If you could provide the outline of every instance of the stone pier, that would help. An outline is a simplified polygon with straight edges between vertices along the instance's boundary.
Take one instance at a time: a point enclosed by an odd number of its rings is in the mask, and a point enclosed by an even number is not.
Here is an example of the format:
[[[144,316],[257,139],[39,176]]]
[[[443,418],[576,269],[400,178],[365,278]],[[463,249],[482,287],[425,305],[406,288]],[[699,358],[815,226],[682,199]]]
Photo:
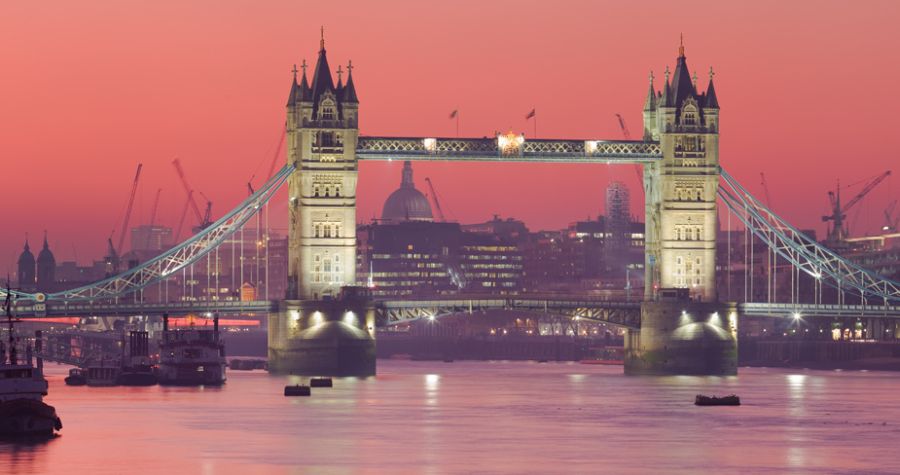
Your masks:
[[[289,300],[282,302],[279,312],[270,316],[268,339],[268,370],[274,373],[319,376],[370,376],[376,373],[375,332],[375,308],[367,298],[345,295],[337,299],[315,300]]]
[[[735,303],[680,301],[649,301],[642,304],[641,315],[641,329],[630,330],[625,343],[625,373],[631,375],[737,375],[737,335],[738,314]]]

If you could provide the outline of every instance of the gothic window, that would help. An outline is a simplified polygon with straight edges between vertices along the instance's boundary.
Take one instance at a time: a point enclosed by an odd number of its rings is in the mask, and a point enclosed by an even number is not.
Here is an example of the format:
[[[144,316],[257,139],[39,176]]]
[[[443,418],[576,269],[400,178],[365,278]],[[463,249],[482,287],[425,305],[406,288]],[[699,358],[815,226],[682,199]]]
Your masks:
[[[677,287],[686,287],[686,282],[685,278],[686,274],[686,268],[683,256],[676,256],[674,273],[675,279],[674,285]]]
[[[328,121],[335,120],[336,116],[336,111],[335,104],[331,99],[326,99],[321,102],[320,108],[320,119]]]
[[[689,103],[684,106],[682,113],[682,123],[685,125],[698,125],[698,111],[695,105]]]
[[[313,197],[319,197],[321,194],[321,185],[317,184],[314,184],[313,187]]]

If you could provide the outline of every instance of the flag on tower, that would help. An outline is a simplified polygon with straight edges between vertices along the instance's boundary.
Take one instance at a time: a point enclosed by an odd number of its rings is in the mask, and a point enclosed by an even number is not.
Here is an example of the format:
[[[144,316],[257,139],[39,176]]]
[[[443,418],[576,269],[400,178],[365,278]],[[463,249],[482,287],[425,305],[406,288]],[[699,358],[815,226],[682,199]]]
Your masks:
[[[449,117],[451,119],[456,118],[458,114],[458,109],[454,109],[456,110],[452,111]]]
[[[536,109],[533,108],[526,116],[525,119],[527,120],[532,118],[535,117],[536,113]]]

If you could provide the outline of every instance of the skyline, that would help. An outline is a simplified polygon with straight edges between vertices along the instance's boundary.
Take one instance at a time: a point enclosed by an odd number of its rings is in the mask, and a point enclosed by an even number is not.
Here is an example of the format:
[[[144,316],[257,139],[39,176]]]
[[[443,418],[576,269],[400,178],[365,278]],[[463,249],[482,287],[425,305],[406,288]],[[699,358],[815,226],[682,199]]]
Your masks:
[[[622,113],[634,137],[640,136],[642,107],[651,68],[659,89],[666,64],[673,69],[680,33],[684,33],[688,64],[703,86],[713,65],[723,116],[722,163],[760,198],[759,171],[766,172],[775,211],[800,227],[825,231],[819,216],[837,177],[850,183],[890,169],[890,155],[900,140],[888,130],[890,114],[900,103],[890,86],[900,67],[877,59],[890,57],[889,45],[897,41],[882,10],[895,4],[872,2],[850,13],[816,1],[817,11],[807,12],[801,4],[734,7],[692,1],[692,6],[718,12],[721,22],[690,18],[690,8],[647,17],[640,46],[624,43],[621,38],[638,38],[628,25],[602,22],[604,29],[587,28],[601,15],[645,15],[638,7],[585,5],[585,14],[568,18],[573,27],[547,31],[562,22],[541,23],[542,16],[565,13],[537,3],[522,7],[529,14],[514,25],[494,21],[511,2],[482,6],[485,15],[474,17],[445,6],[425,8],[409,2],[394,2],[397,11],[407,10],[415,20],[441,14],[469,35],[391,16],[366,3],[337,13],[314,7],[310,18],[336,18],[325,23],[326,45],[334,69],[352,59],[361,105],[361,134],[454,136],[455,122],[447,118],[452,110],[460,110],[461,136],[483,136],[506,128],[532,135],[525,114],[536,108],[540,137],[622,139],[614,114]],[[193,186],[211,197],[217,217],[245,197],[248,178],[265,174],[280,133],[292,64],[315,59],[320,25],[297,23],[283,9],[307,11],[291,5],[240,9],[234,2],[209,11],[198,4],[185,5],[177,18],[166,5],[151,5],[140,14],[115,6],[76,9],[61,3],[55,6],[5,5],[4,17],[22,19],[0,35],[15,47],[0,54],[10,73],[0,77],[0,141],[4,158],[21,157],[15,180],[5,180],[4,201],[13,202],[1,241],[0,265],[12,268],[27,231],[36,249],[46,228],[58,260],[71,260],[76,245],[80,262],[102,255],[110,228],[118,227],[137,162],[144,163],[144,174],[131,225],[146,221],[156,188],[164,187],[160,221],[173,225],[185,199],[169,161],[180,156]],[[416,163],[417,186],[431,176],[447,213],[463,222],[484,221],[495,213],[524,220],[533,229],[557,228],[600,212],[608,180],[623,180],[636,192],[631,166],[583,165],[454,164]],[[368,222],[398,183],[400,162],[360,164],[359,221]],[[865,213],[850,230],[856,234],[879,227],[882,209],[897,196],[890,179],[857,208]],[[772,30],[766,38],[747,24],[775,8],[781,15],[765,19]],[[274,226],[286,212],[284,199],[270,207]],[[632,213],[640,209],[641,193],[634,193]],[[170,36],[147,33],[164,24]],[[377,28],[376,17],[397,28]],[[530,73],[535,53],[544,58]],[[208,13],[215,21],[190,21]],[[58,126],[47,127],[48,113]],[[85,174],[85,166],[104,172]],[[456,96],[440,90],[455,87]]]

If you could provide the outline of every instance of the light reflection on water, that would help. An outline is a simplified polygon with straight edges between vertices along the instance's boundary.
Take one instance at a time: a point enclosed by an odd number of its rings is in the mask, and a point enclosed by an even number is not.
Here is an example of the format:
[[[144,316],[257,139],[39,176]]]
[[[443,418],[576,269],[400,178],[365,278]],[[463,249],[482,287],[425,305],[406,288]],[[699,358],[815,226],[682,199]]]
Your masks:
[[[365,379],[334,379],[335,388],[314,388],[311,398],[284,398],[283,385],[300,383],[300,378],[270,376],[263,372],[231,372],[224,388],[92,388],[63,386],[64,367],[49,366],[51,386],[48,402],[56,406],[64,422],[63,436],[39,445],[0,444],[0,473],[204,473],[295,473],[299,472],[376,473],[518,472],[523,473],[596,472],[630,473],[765,472],[891,472],[897,469],[895,442],[900,434],[900,408],[895,401],[900,388],[900,374],[877,372],[833,372],[742,368],[739,377],[624,377],[620,368],[566,363],[379,361],[379,376]],[[740,394],[742,407],[699,408],[692,404],[695,394]]]

